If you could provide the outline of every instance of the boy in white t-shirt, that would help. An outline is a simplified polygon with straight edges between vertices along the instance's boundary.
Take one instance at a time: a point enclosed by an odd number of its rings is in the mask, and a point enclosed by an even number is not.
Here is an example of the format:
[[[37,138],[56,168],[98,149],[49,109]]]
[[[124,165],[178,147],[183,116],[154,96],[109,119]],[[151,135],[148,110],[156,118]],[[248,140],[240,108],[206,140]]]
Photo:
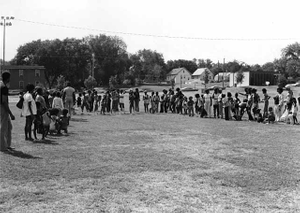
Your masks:
[[[35,117],[37,113],[37,110],[35,101],[33,98],[32,94],[35,88],[33,84],[28,84],[26,87],[26,92],[23,97],[24,99],[22,113],[22,117],[23,115],[26,119],[25,128],[25,140],[28,140],[33,141],[32,134],[31,135],[32,129],[32,125]]]
[[[119,103],[120,111],[124,111],[124,92],[125,91],[121,90],[119,92]]]

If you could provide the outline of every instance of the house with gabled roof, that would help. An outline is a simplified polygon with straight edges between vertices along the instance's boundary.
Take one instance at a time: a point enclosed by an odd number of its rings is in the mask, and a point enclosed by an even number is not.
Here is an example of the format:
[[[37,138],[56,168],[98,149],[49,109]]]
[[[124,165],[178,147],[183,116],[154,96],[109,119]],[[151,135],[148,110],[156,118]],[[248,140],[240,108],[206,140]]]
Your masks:
[[[174,81],[175,84],[179,84],[182,85],[187,83],[192,77],[191,73],[185,68],[183,67],[179,68],[176,68],[170,71],[167,75],[166,81],[169,82]]]
[[[204,81],[206,73],[207,73],[208,77],[209,82],[210,81],[213,80],[214,75],[213,74],[208,68],[198,68],[192,75],[192,79],[197,79],[203,81]]]

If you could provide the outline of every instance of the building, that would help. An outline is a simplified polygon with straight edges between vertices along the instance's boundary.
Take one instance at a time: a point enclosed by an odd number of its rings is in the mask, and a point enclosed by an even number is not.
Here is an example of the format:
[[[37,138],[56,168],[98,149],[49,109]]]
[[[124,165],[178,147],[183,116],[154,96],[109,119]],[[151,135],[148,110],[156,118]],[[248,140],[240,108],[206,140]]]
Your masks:
[[[13,90],[21,90],[25,89],[26,85],[30,83],[36,85],[45,85],[46,81],[45,76],[45,70],[44,66],[39,66],[33,65],[35,66],[19,65],[5,65],[1,67],[2,72],[7,71],[9,71],[11,75],[10,82],[10,89]]]
[[[223,77],[224,77],[224,81],[228,82],[229,81],[230,73],[228,72],[222,72],[218,73],[218,74],[214,76],[214,81],[217,82],[223,81]]]
[[[185,68],[184,67],[182,68],[178,68],[174,69],[167,74],[167,76],[166,80],[169,82],[170,82],[174,80],[175,85],[176,84],[178,84],[182,85],[187,83],[192,77],[191,73]]]
[[[197,79],[201,81],[204,81],[206,73],[207,73],[208,77],[208,81],[214,80],[213,79],[214,75],[213,74],[208,68],[198,68],[192,75],[192,79]]]
[[[243,72],[244,76],[243,81],[242,83],[237,84],[236,79],[236,73],[230,73],[229,84],[230,87],[236,86],[240,86],[244,87],[249,86],[263,86],[267,85],[266,82],[269,82],[269,85],[276,85],[277,82],[276,77],[276,73],[274,72],[256,71],[247,71]]]

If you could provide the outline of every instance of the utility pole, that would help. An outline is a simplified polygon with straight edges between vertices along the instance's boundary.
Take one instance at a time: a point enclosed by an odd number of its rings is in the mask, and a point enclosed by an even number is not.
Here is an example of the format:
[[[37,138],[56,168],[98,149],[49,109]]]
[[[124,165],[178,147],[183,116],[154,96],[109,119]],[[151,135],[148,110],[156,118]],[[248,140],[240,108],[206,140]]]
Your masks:
[[[3,26],[3,59],[2,64],[4,67],[5,63],[5,42],[6,26],[9,27],[7,26],[12,26],[12,22],[8,21],[11,20],[15,19],[13,18],[15,17],[7,17],[1,16],[1,19],[0,26]]]
[[[223,58],[223,75],[222,79],[223,85],[222,87],[224,88],[224,79],[225,65],[225,58]],[[226,74],[227,76],[227,72],[226,70]]]
[[[219,72],[219,59],[218,61],[218,70]],[[218,81],[219,83],[219,76],[220,76],[218,72]]]
[[[92,62],[91,71],[91,75],[94,79],[94,70],[95,62],[94,64],[95,60],[95,55],[96,54],[92,53]]]

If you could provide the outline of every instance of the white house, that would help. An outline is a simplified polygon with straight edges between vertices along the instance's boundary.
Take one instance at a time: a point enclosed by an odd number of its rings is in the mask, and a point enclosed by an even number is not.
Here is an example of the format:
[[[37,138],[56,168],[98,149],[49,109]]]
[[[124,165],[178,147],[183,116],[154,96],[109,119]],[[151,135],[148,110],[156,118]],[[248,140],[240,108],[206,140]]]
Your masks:
[[[218,73],[218,74],[214,76],[214,81],[223,81],[223,77],[224,77],[224,81],[229,81],[230,75],[232,73],[227,72],[229,73],[223,72],[222,72]]]
[[[236,79],[237,73],[230,73],[230,77],[229,86],[231,87],[236,86],[240,87],[253,86],[264,86],[268,84],[265,82],[269,82],[268,85],[276,85],[277,81],[276,76],[277,73],[273,72],[259,71],[244,71],[243,73],[244,77],[243,78],[242,83],[237,83]]]
[[[167,74],[167,76],[166,80],[170,82],[170,81],[174,80],[175,85],[176,84],[180,84],[180,85],[184,84],[189,81],[192,77],[191,73],[185,68],[183,66],[182,68],[178,68],[174,69]]]
[[[192,75],[192,79],[198,79],[202,81],[204,81],[205,77],[206,74],[204,73],[208,73],[208,79],[209,81],[213,80],[213,76],[214,77],[212,72],[207,68],[198,68]]]

